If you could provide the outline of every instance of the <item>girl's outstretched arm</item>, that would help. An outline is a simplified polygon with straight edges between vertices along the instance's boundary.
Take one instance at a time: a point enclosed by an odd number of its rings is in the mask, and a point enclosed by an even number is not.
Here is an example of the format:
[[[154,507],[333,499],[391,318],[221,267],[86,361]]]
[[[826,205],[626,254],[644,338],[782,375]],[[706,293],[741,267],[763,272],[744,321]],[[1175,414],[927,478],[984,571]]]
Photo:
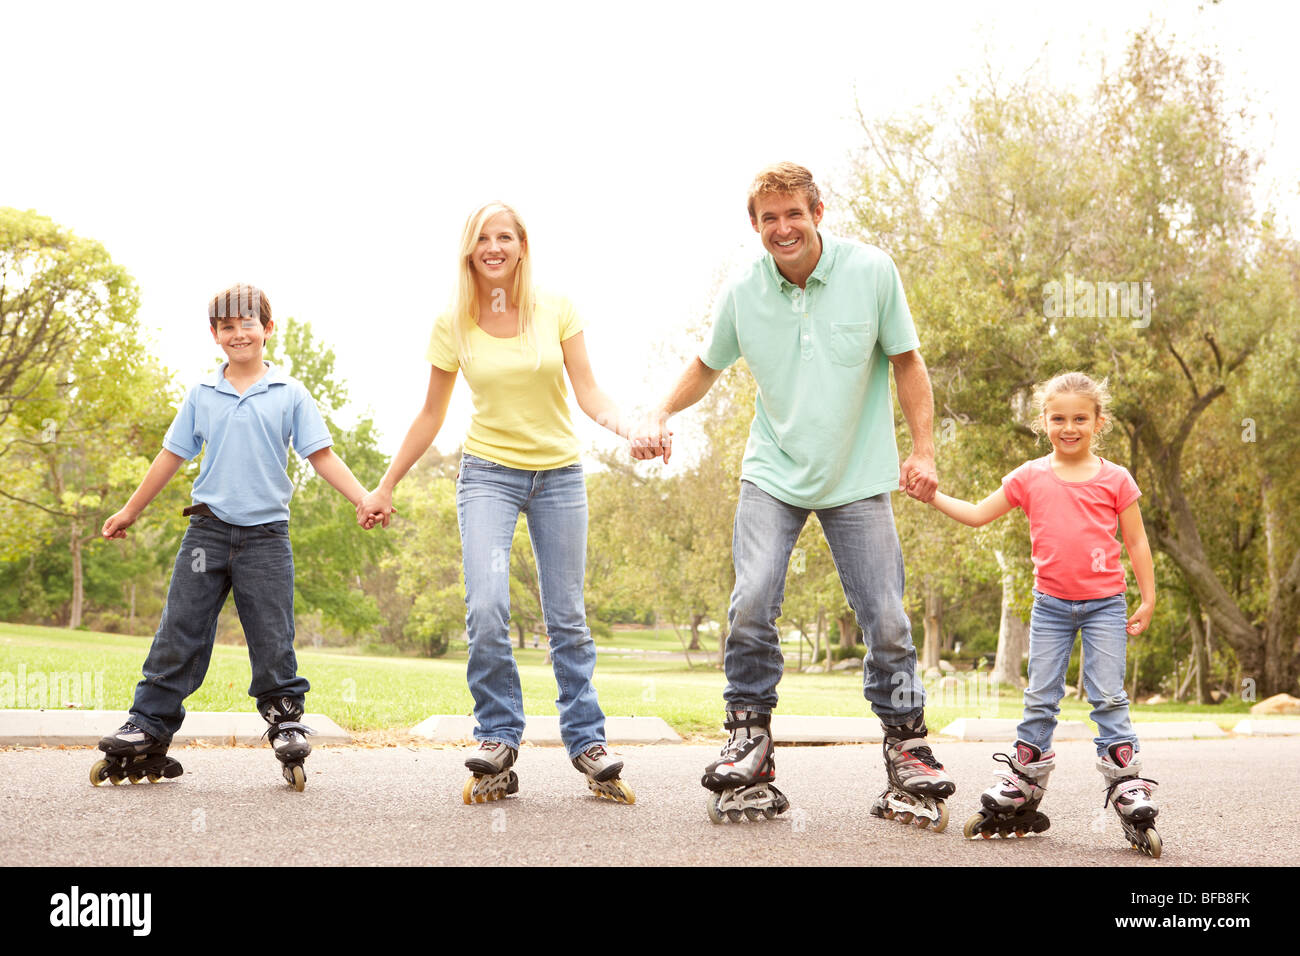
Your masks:
[[[1152,555],[1138,501],[1134,501],[1120,515],[1120,528],[1141,595],[1141,604],[1127,622],[1127,632],[1131,635],[1141,634],[1149,624],[1153,614],[1155,602],[1155,581]]]
[[[1004,515],[1015,507],[1008,501],[1003,487],[1000,488],[977,504],[972,504],[964,500],[951,497],[941,492],[936,492],[934,498],[929,502],[935,509],[960,522],[972,527],[981,527]]]
[[[624,438],[630,438],[629,423],[623,421],[616,404],[597,384],[591,367],[583,333],[580,332],[561,342],[565,366],[579,406],[593,421]]]

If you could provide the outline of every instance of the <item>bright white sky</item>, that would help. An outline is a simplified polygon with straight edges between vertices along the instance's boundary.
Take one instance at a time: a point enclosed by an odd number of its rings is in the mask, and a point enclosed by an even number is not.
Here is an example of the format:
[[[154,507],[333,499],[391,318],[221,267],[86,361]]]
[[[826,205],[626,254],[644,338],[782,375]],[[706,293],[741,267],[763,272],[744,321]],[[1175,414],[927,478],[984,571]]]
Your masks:
[[[990,60],[1010,79],[1038,61],[1052,82],[1085,91],[1156,9],[1180,41],[1226,61],[1233,95],[1252,97],[1272,201],[1295,216],[1300,149],[1292,12],[1272,2],[1089,2],[1072,10],[1038,2],[888,4],[792,2],[608,4],[311,4],[37,3],[0,1],[6,83],[0,166],[0,205],[34,209],[101,243],[141,284],[141,320],[163,360],[188,385],[218,358],[207,331],[206,301],[235,280],[266,288],[276,317],[306,319],[335,352],[358,409],[371,408],[393,452],[421,401],[429,372],[423,355],[432,319],[448,295],[459,233],[468,210],[490,197],[511,201],[528,221],[539,281],[573,298],[585,320],[597,381],[627,409],[645,406],[668,388],[693,346],[684,329],[706,313],[717,274],[761,252],[743,207],[746,188],[756,169],[779,158],[801,162],[829,187],[838,183],[856,144],[855,93],[867,117],[881,117],[928,104]],[[460,445],[471,411],[463,382],[437,446],[446,452]],[[600,441],[601,430],[574,409],[584,443]]]

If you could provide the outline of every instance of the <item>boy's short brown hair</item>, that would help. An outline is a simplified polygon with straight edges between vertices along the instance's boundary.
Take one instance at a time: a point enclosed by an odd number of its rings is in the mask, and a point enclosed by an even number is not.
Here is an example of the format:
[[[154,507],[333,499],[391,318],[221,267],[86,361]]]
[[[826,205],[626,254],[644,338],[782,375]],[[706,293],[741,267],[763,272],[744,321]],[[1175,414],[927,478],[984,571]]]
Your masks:
[[[767,194],[802,194],[807,200],[810,213],[821,201],[820,193],[811,173],[807,168],[788,162],[780,162],[766,167],[757,174],[750,187],[748,197],[748,212],[751,220],[755,219],[755,201],[759,196]]]
[[[264,329],[270,323],[272,315],[268,298],[262,290],[254,286],[246,284],[236,284],[219,293],[210,300],[208,310],[211,327],[216,330],[219,320],[225,318],[245,317],[258,319]]]

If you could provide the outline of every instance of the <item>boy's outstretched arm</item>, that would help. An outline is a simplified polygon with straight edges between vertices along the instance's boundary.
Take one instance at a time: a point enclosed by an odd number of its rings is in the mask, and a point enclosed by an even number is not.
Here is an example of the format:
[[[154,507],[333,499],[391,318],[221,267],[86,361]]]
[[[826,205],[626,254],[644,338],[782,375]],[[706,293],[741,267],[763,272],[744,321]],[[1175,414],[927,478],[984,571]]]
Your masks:
[[[1120,515],[1120,528],[1141,595],[1141,604],[1127,622],[1127,632],[1131,635],[1141,634],[1149,624],[1153,614],[1155,602],[1155,585],[1153,559],[1138,502],[1134,501]]]
[[[140,514],[174,476],[185,460],[179,456],[163,448],[157,455],[144,478],[125,506],[106,520],[101,532],[102,536],[107,539],[128,537],[125,530],[136,521]]]
[[[1000,488],[977,504],[972,504],[964,500],[951,497],[941,492],[936,492],[934,497],[929,503],[937,510],[962,523],[972,527],[981,527],[1004,515],[1015,507],[1007,499],[1004,489]]]
[[[315,452],[307,457],[316,473],[338,491],[355,506],[359,504],[366,493],[365,489],[352,473],[346,464],[336,455],[331,447],[326,447]]]

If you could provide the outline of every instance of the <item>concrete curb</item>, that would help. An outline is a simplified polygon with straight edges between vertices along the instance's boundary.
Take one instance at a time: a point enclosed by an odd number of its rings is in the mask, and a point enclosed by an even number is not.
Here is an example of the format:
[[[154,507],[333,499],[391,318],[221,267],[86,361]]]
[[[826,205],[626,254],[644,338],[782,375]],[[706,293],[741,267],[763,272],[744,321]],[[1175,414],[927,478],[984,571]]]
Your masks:
[[[1300,735],[1300,720],[1288,719],[1244,719],[1233,726],[1233,733],[1250,736],[1277,736]]]
[[[0,744],[39,746],[95,746],[101,738],[117,729],[128,718],[126,712],[86,710],[0,710]],[[176,746],[199,742],[223,745],[260,743],[267,726],[258,714],[235,712],[192,712],[187,714],[182,728],[172,740]],[[306,714],[301,721],[318,732],[309,739],[314,744],[347,744],[353,739],[331,719],[321,714]]]
[[[610,745],[672,743],[681,743],[681,738],[661,717],[606,717],[606,738]],[[410,735],[428,738],[436,742],[453,743],[473,743],[476,721],[472,716],[452,715],[432,715],[410,729]],[[558,715],[526,716],[523,740],[532,744],[562,744]]]

